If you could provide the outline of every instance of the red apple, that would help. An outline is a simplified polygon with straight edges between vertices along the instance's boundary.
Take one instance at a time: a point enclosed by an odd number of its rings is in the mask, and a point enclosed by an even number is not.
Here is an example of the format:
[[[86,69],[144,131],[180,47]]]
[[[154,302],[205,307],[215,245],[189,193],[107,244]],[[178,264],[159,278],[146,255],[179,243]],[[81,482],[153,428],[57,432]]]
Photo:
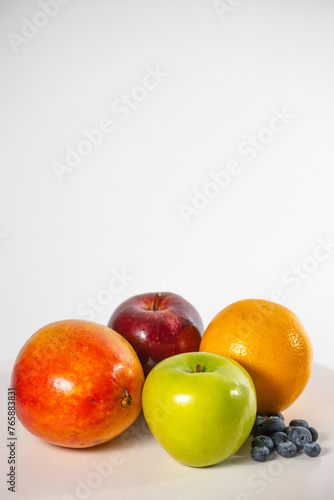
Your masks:
[[[204,328],[199,314],[193,306],[179,295],[165,292],[163,293],[148,293],[134,296],[125,301],[116,308],[109,321],[108,326],[118,332],[128,340],[135,350],[141,362],[145,376],[159,362],[168,357],[185,352],[198,351]]]
[[[131,346],[122,336],[103,325],[83,320],[66,320],[49,324],[32,335],[19,352],[13,368],[11,383],[16,392],[16,415],[27,430],[41,439],[57,445],[74,448],[90,447],[107,441],[118,435],[131,425],[137,417],[141,409],[141,396],[144,379],[144,375],[139,359]]]

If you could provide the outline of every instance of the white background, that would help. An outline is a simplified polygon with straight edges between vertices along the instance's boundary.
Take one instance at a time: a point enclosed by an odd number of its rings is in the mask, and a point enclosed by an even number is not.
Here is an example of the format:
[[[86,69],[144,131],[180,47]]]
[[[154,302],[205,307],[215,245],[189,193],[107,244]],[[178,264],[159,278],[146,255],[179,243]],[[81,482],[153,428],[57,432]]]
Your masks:
[[[172,291],[185,297],[198,309],[206,326],[216,313],[233,301],[245,298],[272,298],[273,289],[281,289],[279,300],[299,316],[313,341],[315,361],[333,368],[334,330],[333,302],[334,248],[318,251],[319,241],[334,241],[333,213],[334,37],[334,2],[327,0],[280,1],[252,0],[224,2],[230,8],[218,11],[213,1],[183,0],[64,1],[51,15],[41,15],[43,0],[0,0],[1,111],[0,262],[1,274],[1,361],[13,360],[24,342],[39,328],[52,321],[80,317],[106,324],[116,305],[132,295],[152,291]],[[54,168],[55,162],[65,163],[67,147],[75,149],[84,138],[83,130],[93,130],[107,117],[115,128],[74,168],[57,178]],[[230,161],[238,162],[238,172],[225,187],[209,188],[210,173],[226,170]],[[185,221],[181,205],[193,206],[197,191],[216,194]],[[140,89],[149,69],[158,67],[164,75],[154,90]],[[134,106],[125,117],[110,106],[131,92]],[[277,110],[291,117],[278,133],[266,130]],[[105,292],[115,271],[128,275],[126,284],[118,282],[118,293]],[[244,153],[247,142],[258,135],[268,142],[251,153]],[[98,312],[86,304],[89,298],[94,299]],[[36,29],[27,27],[27,21],[42,25]],[[133,96],[144,97],[136,103]]]

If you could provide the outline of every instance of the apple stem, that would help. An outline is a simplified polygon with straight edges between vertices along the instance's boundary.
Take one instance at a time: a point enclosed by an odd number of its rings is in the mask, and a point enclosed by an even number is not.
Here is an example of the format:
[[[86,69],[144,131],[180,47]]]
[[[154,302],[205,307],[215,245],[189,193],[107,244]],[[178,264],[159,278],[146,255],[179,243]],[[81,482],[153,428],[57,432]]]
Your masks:
[[[196,367],[196,373],[200,373],[202,368],[201,369],[201,365],[199,364],[197,364]]]
[[[153,307],[153,311],[156,311],[157,309],[157,302],[161,295],[161,293],[159,292],[157,292],[154,299]]]
[[[122,395],[121,403],[120,403],[122,408],[126,408],[130,406],[132,402],[132,398],[127,389],[126,388],[123,397]]]

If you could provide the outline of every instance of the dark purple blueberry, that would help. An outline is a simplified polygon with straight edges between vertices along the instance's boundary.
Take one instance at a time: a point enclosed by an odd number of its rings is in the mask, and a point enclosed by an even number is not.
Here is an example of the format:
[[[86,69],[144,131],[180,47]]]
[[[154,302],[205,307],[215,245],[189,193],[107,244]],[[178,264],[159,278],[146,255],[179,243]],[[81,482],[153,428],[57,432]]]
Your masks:
[[[280,413],[270,413],[268,416],[268,418],[273,417],[277,417],[284,421],[284,416]]]
[[[275,446],[277,447],[280,442],[286,440],[287,440],[287,435],[285,434],[286,433],[281,431],[279,432],[274,433],[271,435],[271,439],[273,440]]]
[[[319,444],[315,442],[310,442],[312,443],[306,443],[304,446],[303,451],[307,456],[311,457],[315,457],[319,456],[321,452],[321,448]]]
[[[283,420],[281,418],[277,417],[270,417],[262,423],[261,428],[263,434],[269,436],[274,433],[283,431],[285,429],[285,425]]]
[[[292,432],[292,431],[294,428],[295,427],[287,426],[289,427],[285,427],[285,429],[283,431],[287,436],[288,439],[291,440]]]
[[[265,446],[257,446],[251,449],[251,456],[253,460],[260,462],[265,462],[268,458],[270,454],[270,450]]]
[[[298,451],[303,449],[305,444],[307,443],[311,443],[312,441],[312,435],[308,429],[304,427],[300,426],[297,426],[292,428],[291,436],[291,440],[297,447]]]
[[[254,438],[251,444],[252,448],[259,446],[266,446],[271,452],[274,448],[274,443],[270,436],[261,435],[255,438]]]
[[[306,420],[298,419],[294,419],[290,422],[289,426],[297,427],[303,427],[308,428],[309,426],[308,422]]]
[[[254,433],[258,435],[259,435],[258,431],[255,429],[259,429],[261,425],[265,420],[264,417],[260,416],[261,415],[256,415],[255,421],[252,429],[251,434],[255,438]]]
[[[261,428],[261,424],[260,426],[258,426],[254,428],[253,427],[252,434],[253,438],[255,438],[261,435],[263,435]]]
[[[256,415],[255,422],[254,421],[254,426],[258,426],[262,424],[265,420],[265,418],[264,417],[260,415]]]
[[[308,427],[308,429],[310,432],[312,436],[312,442],[316,442],[318,439],[318,432],[315,428],[311,427]]]
[[[277,451],[279,455],[285,458],[291,458],[295,456],[297,452],[297,446],[292,442],[288,440],[284,440],[279,443],[277,447]]]

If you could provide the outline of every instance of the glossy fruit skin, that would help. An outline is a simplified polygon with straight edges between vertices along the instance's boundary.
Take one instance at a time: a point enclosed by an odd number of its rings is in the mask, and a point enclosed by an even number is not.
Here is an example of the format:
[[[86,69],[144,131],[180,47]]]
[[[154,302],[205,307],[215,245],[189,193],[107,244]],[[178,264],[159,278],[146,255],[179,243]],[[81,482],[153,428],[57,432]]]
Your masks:
[[[236,452],[248,437],[254,423],[256,414],[256,396],[253,383],[248,373],[236,362],[228,358],[212,354],[195,352],[181,354],[170,357],[157,364],[149,374],[145,382],[143,392],[143,412],[149,427],[158,442],[173,458],[186,465],[196,467],[204,467],[216,464],[225,460]],[[202,371],[196,371],[199,365]]]
[[[231,304],[221,311],[209,324],[203,335],[199,351],[211,352],[233,358],[243,366],[251,376],[256,388],[258,403],[258,414],[265,415],[272,413],[278,413],[289,407],[299,396],[306,386],[310,376],[313,358],[313,352],[311,342],[303,326],[297,316],[284,306],[269,301],[256,299],[246,299]]]
[[[204,329],[202,321],[196,309],[187,301],[177,294],[166,292],[159,294],[149,293],[133,296],[125,301],[116,308],[109,321],[108,326],[118,332],[128,340],[135,350],[141,362],[146,377],[151,369],[159,362],[166,358],[179,353],[198,351]]]
[[[90,447],[108,441],[119,434],[132,424],[141,410],[141,398],[144,376],[139,360],[130,344],[121,336],[105,326],[83,320],[66,320],[48,324],[32,335],[19,352],[13,368],[11,382],[16,392],[16,415],[27,430],[39,438],[56,445],[73,448],[81,448]]]

